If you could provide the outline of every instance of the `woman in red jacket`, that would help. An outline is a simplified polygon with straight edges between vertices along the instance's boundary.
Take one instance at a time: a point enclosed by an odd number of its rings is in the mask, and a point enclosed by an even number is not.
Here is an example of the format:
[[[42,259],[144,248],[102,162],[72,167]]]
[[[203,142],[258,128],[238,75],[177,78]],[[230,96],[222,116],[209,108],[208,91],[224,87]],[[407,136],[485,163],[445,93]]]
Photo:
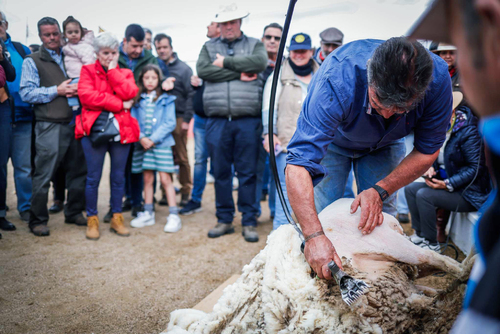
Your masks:
[[[97,57],[95,64],[86,65],[82,67],[78,88],[79,96],[82,106],[81,116],[77,116],[75,134],[77,139],[82,138],[82,145],[87,163],[88,171],[86,185],[86,208],[88,220],[88,225],[86,235],[87,239],[95,240],[99,239],[99,221],[97,215],[97,208],[98,188],[100,181],[106,152],[109,152],[111,160],[110,182],[111,198],[111,209],[113,213],[110,230],[122,236],[130,236],[129,231],[124,225],[121,206],[124,190],[125,168],[131,144],[138,141],[140,132],[137,120],[131,116],[130,111],[132,100],[136,95],[138,91],[132,72],[127,69],[120,69],[117,65],[119,55],[118,51],[119,41],[109,33],[103,33],[95,38],[94,45]]]

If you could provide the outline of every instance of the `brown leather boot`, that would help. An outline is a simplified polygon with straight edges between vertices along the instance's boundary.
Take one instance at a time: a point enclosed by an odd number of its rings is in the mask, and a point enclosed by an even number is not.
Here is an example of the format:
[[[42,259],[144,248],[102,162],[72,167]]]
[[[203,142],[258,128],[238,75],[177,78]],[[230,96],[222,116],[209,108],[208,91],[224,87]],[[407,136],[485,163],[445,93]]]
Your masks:
[[[86,238],[90,240],[98,240],[100,236],[99,231],[99,221],[97,216],[91,216],[87,218],[87,225]]]
[[[114,213],[111,221],[110,230],[121,236],[130,236],[130,232],[128,230],[124,225],[124,219],[122,214],[120,213]]]
[[[446,241],[446,226],[450,215],[450,211],[440,208],[439,207],[436,211],[436,217],[437,237],[437,241],[440,243],[445,243]]]

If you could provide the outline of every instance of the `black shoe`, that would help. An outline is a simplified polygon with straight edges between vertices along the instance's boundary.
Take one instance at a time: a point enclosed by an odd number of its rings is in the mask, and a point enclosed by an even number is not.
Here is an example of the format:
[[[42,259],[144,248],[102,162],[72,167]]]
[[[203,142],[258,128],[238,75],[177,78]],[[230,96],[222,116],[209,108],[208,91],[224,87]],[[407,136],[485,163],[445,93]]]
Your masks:
[[[160,206],[168,206],[168,202],[166,196],[167,195],[163,195],[161,199],[158,203]]]
[[[202,210],[201,205],[201,203],[192,200],[192,199],[188,201],[188,202],[179,212],[180,214],[185,215],[190,215],[194,213],[200,212]]]
[[[243,229],[242,234],[244,237],[245,241],[250,242],[257,242],[259,241],[259,237],[255,226],[243,226]]]
[[[74,224],[78,226],[87,226],[87,219],[81,214],[74,217],[65,219],[65,223],[70,224]]]
[[[108,212],[106,214],[103,219],[104,223],[110,223],[113,215],[113,213],[111,209],[111,207]]]
[[[30,215],[30,214],[29,210],[24,210],[26,211],[20,212],[20,216],[21,220],[27,223],[29,223]]]
[[[5,231],[12,231],[16,230],[16,229],[15,225],[10,222],[4,217],[0,217],[0,229],[4,230]]]
[[[144,211],[144,210],[143,206],[134,206],[133,208],[132,206],[131,212],[131,216],[135,218],[136,216],[137,218],[137,213],[140,212]]]
[[[132,208],[131,202],[130,199],[125,199],[125,201],[123,201],[122,208],[122,212],[130,211]]]
[[[181,197],[181,201],[179,205],[179,206],[184,207],[188,204],[189,200],[189,194],[182,194]]]
[[[63,203],[60,201],[54,201],[53,205],[48,210],[50,214],[55,214],[61,212],[64,208]]]
[[[50,231],[48,227],[45,225],[36,225],[32,227],[30,227],[31,232],[36,236],[48,236],[50,235]]]

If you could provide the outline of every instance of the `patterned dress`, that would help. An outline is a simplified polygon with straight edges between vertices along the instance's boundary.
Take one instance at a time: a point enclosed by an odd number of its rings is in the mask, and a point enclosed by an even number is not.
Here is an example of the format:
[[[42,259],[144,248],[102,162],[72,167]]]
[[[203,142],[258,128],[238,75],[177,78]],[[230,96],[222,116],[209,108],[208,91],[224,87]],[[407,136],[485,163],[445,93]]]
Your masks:
[[[175,169],[171,147],[161,148],[157,148],[153,146],[152,148],[146,151],[138,141],[134,148],[132,166],[132,173],[141,173],[145,170],[150,170],[170,173],[174,173]],[[152,96],[151,96],[145,109],[145,128],[140,130],[144,133],[146,137],[151,136],[154,111],[156,106],[155,102],[152,101]]]

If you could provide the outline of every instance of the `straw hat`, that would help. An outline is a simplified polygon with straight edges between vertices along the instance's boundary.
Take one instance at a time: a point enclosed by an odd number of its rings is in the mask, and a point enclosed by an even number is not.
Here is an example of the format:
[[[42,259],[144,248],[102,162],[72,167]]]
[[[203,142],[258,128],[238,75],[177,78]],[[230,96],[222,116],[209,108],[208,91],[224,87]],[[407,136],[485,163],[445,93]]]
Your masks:
[[[431,52],[438,54],[436,53],[438,53],[442,51],[455,51],[458,49],[454,46],[449,44],[443,43],[439,43],[436,49]]]

